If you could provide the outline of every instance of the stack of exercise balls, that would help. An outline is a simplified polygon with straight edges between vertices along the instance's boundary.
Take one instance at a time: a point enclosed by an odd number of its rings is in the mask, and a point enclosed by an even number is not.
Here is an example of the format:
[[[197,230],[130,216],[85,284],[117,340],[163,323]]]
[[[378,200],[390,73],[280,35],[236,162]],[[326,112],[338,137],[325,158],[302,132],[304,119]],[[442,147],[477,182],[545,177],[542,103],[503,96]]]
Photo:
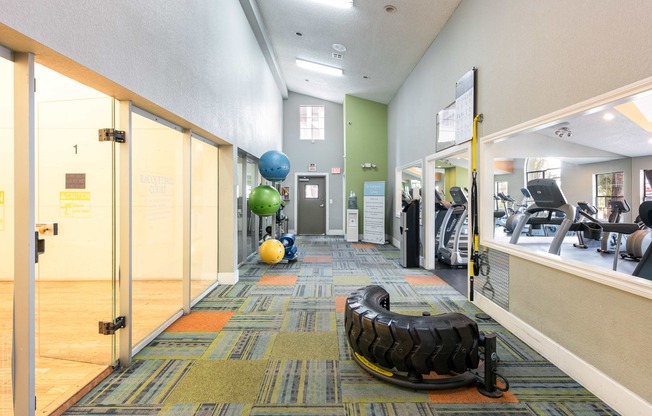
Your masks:
[[[278,191],[275,187],[267,185],[259,185],[250,192],[249,199],[249,204],[253,213],[261,217],[270,216],[275,216],[281,207],[281,197]],[[280,182],[285,180],[290,170],[290,165],[288,157],[284,153],[273,150],[264,153],[259,160],[259,170],[263,178],[272,182]],[[285,255],[285,245],[278,240],[273,238],[265,241],[259,246],[259,253],[261,260],[269,264],[275,264],[281,261]]]

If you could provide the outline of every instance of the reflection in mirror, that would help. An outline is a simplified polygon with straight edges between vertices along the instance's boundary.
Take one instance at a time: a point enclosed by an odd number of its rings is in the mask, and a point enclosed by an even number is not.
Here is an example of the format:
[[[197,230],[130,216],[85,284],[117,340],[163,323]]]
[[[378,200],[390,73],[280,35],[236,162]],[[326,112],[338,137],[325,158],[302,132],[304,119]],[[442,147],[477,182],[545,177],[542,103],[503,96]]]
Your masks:
[[[494,241],[512,244],[530,251],[558,254],[562,259],[569,259],[645,278],[636,269],[650,244],[652,233],[638,217],[640,204],[652,198],[652,94],[647,93],[570,117],[512,137],[498,139],[487,145],[487,152],[493,160],[493,179]],[[571,208],[561,208],[565,203]]]
[[[435,164],[435,219],[434,223],[435,247],[435,257],[438,261],[436,268],[466,268],[468,261],[468,189],[469,161],[462,155],[457,155],[437,160]],[[465,279],[467,274],[462,273],[460,278]],[[463,293],[467,291],[458,289]]]
[[[422,195],[422,166],[421,162],[417,162],[412,165],[404,167],[397,172],[397,176],[400,172],[400,198],[396,199],[401,201],[400,209],[401,221],[404,221],[408,215],[412,218],[411,223],[416,224],[418,221],[418,233],[413,235],[410,240],[411,242],[412,252],[408,255],[411,261],[402,261],[402,264],[407,267],[419,266],[423,257],[423,243],[424,239],[422,213],[422,204],[420,203]],[[406,224],[402,224],[401,227],[408,228]],[[407,234],[402,237],[406,238]],[[403,234],[403,229],[400,233]]]
[[[420,165],[406,168],[401,170],[401,183],[402,205],[403,208],[414,199],[419,199],[421,196],[421,188],[422,168]]]

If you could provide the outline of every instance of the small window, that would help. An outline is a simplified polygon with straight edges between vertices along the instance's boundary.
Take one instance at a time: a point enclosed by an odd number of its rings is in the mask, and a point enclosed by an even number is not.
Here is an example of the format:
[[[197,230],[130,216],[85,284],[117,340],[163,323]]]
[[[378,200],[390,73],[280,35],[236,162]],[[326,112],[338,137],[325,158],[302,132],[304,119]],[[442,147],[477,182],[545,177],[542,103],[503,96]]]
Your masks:
[[[319,195],[319,185],[310,185],[306,184],[305,186],[304,184],[304,198],[307,199],[317,199]]]
[[[561,160],[554,158],[528,158],[526,162],[526,185],[530,180],[544,178],[555,179],[559,185],[561,182]]]
[[[652,201],[652,170],[644,170],[643,172],[644,176],[643,187],[643,201]]]
[[[324,106],[300,106],[300,140],[325,140],[324,129]]]
[[[604,219],[609,217],[609,202],[613,200],[624,200],[624,172],[620,171],[618,172],[613,172],[598,174],[595,175],[595,180],[596,188],[595,192],[596,198],[596,206],[599,212],[599,217]]]

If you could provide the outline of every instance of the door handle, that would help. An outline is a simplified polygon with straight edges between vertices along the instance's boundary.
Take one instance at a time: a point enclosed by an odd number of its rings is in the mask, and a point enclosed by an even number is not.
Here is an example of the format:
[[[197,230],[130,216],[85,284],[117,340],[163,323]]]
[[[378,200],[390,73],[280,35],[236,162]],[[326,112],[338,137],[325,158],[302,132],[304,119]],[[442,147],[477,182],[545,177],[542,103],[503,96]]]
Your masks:
[[[323,208],[324,206],[324,204],[320,204],[319,208],[320,207]]]

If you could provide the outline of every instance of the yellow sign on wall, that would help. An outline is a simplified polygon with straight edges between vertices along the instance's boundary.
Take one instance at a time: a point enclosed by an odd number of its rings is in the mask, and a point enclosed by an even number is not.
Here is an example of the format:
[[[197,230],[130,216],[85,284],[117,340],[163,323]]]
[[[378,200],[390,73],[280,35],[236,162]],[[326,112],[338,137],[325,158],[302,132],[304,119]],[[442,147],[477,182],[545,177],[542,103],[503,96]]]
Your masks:
[[[60,194],[60,216],[66,218],[90,218],[90,192],[61,191]]]

